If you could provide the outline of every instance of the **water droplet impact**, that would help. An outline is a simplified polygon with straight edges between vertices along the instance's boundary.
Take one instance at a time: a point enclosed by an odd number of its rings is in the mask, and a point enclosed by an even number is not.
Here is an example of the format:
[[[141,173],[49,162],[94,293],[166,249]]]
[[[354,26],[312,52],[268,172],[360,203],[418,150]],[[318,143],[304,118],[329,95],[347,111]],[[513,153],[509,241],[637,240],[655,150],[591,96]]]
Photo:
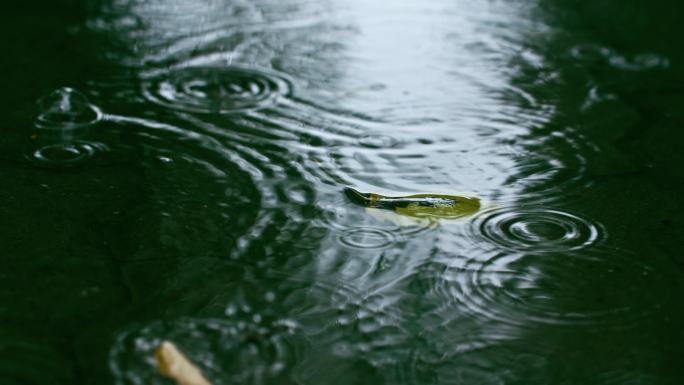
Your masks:
[[[72,141],[74,142],[58,143],[45,146],[38,149],[27,155],[28,160],[43,165],[64,166],[82,162],[93,157],[96,153],[108,150],[107,146],[101,143],[81,141]]]
[[[367,249],[379,249],[387,247],[394,243],[396,241],[394,236],[390,233],[379,228],[367,227],[358,227],[347,230],[340,236],[339,240],[343,245],[354,248]]]
[[[54,91],[40,99],[38,103],[40,110],[35,122],[36,127],[42,129],[64,129],[77,128],[95,124],[102,118],[102,114],[100,110],[90,102],[86,96],[71,88],[65,87]]]
[[[187,112],[202,113],[226,113],[263,108],[271,105],[280,97],[286,95],[290,92],[290,84],[281,76],[265,70],[235,66],[228,67],[188,67],[174,69],[155,74],[143,82],[143,92],[146,98],[153,102],[168,108]]]
[[[599,225],[577,215],[558,210],[529,208],[512,208],[490,210],[482,213],[471,223],[470,229],[473,236],[481,236],[496,245],[515,250],[541,252],[547,252],[577,250],[597,243],[605,237],[605,230]]]

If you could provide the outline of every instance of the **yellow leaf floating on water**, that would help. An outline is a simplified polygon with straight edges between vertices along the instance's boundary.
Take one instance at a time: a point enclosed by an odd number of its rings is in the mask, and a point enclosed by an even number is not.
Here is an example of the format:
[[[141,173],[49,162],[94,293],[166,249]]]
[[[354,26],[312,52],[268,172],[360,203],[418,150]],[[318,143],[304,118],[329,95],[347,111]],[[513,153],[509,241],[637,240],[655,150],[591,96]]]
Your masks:
[[[199,369],[186,357],[178,349],[172,342],[167,341],[163,341],[155,352],[155,357],[158,368],[161,374],[173,380],[179,385],[211,385],[211,383],[204,377]]]
[[[439,194],[418,194],[403,196],[385,196],[378,194],[360,192],[347,186],[345,193],[353,202],[363,205],[371,215],[381,220],[387,220],[403,226],[408,226],[416,223],[415,220],[457,219],[472,215],[480,210],[481,204],[479,198]],[[382,214],[380,210],[389,211],[411,219],[405,219],[394,217],[390,214]]]

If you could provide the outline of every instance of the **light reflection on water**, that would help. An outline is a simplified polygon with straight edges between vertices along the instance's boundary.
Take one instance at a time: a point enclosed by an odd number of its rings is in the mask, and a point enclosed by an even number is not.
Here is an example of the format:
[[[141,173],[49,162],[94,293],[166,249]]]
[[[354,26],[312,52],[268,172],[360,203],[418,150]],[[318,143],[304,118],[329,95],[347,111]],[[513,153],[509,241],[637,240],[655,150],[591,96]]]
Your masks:
[[[133,254],[122,255],[112,246],[118,272],[135,302],[110,349],[109,362],[115,381],[121,384],[163,383],[149,359],[156,343],[168,338],[185,347],[214,383],[293,383],[494,384],[521,381],[530,367],[539,369],[528,383],[549,383],[543,374],[560,334],[621,333],[660,311],[638,287],[665,288],[658,270],[629,252],[609,246],[611,229],[570,205],[583,197],[596,181],[591,162],[611,151],[593,142],[566,115],[574,111],[552,92],[566,86],[541,46],[556,33],[530,5],[496,1],[379,2],[375,1],[114,1],[104,6],[76,32],[102,42],[96,59],[114,64],[115,70],[87,83],[84,95],[65,87],[43,99],[35,130],[58,132],[27,155],[34,163],[79,164],[90,171],[83,178],[101,178],[91,163],[105,167],[111,159],[96,156],[102,150],[115,159],[133,159],[144,178],[145,212],[130,219],[155,225]],[[484,202],[483,209],[472,217],[440,222],[406,222],[371,214],[343,197],[344,186],[390,196],[422,192],[477,196]],[[621,55],[610,50],[583,46],[569,49],[570,56],[604,62],[621,71],[667,68],[671,62],[654,54]],[[584,91],[583,110],[615,99],[589,82],[567,92]],[[601,372],[608,384],[621,373]]]

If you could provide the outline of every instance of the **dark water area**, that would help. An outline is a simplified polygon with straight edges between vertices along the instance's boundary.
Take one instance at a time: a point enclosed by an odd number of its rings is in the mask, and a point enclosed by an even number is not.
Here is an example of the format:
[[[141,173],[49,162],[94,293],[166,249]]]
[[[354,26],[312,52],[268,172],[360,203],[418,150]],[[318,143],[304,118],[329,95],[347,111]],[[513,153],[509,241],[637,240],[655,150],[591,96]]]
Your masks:
[[[684,53],[680,44],[682,4],[662,1],[385,1],[58,0],[5,4],[1,17],[4,86],[0,146],[0,241],[3,248],[0,276],[0,384],[173,384],[159,373],[151,356],[162,340],[174,341],[214,384],[681,384],[684,343],[684,172]],[[424,193],[477,198],[475,209],[446,219],[362,206],[345,195],[345,187],[390,197]]]

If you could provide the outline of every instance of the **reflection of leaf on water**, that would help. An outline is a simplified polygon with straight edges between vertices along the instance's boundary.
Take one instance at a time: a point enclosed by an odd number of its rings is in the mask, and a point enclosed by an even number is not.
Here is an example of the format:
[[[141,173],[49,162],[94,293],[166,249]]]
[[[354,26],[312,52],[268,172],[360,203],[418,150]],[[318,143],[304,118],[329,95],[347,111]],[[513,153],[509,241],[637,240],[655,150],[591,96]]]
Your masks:
[[[199,368],[192,363],[188,358],[183,355],[173,343],[168,341],[163,341],[159,346],[155,352],[155,357],[160,373],[167,377],[172,379],[179,385],[211,385],[211,383],[204,377]]]

